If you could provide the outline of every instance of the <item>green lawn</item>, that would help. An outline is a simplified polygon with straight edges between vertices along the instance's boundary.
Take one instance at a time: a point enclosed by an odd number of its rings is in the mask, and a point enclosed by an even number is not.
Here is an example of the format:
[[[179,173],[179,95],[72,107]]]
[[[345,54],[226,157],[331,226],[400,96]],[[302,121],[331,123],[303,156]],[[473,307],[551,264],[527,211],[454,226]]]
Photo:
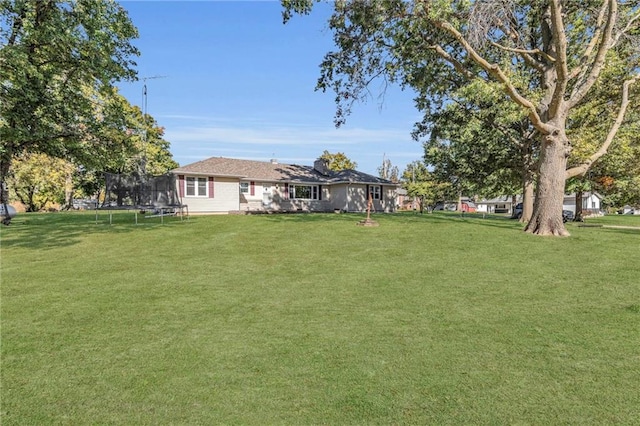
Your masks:
[[[115,214],[113,226],[104,215],[96,225],[93,214],[20,214],[11,226],[1,228],[1,425],[84,424],[261,424],[385,424],[637,424],[640,414],[640,230],[569,226],[571,238],[542,238],[523,233],[517,222],[502,218],[459,217],[453,213],[374,215],[380,227],[355,226],[361,215],[323,214],[191,217],[190,221],[142,219],[137,227],[131,214]],[[629,217],[625,223],[640,226],[640,217]]]

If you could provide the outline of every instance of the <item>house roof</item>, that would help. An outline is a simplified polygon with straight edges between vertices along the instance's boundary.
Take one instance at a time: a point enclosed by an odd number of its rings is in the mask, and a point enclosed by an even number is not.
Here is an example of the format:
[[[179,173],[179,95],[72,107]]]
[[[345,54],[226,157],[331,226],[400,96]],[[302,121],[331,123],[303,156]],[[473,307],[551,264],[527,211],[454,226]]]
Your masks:
[[[592,196],[593,196],[599,199],[601,201],[603,197],[599,193],[595,192],[584,191],[581,198],[586,199]],[[566,194],[564,195],[565,199],[575,199],[576,193],[574,192],[575,193]]]
[[[513,203],[513,197],[509,195],[510,196],[502,196],[490,199],[483,199],[475,203],[479,204],[509,204]],[[522,197],[518,195],[516,198],[516,203],[520,202],[522,201]]]
[[[500,197],[489,199],[483,199],[477,202],[479,204],[497,204],[512,203],[513,197],[511,196],[500,196]],[[596,197],[601,200],[602,196],[596,192],[583,192],[583,199],[587,199],[592,195]],[[575,192],[570,194],[564,194],[564,200],[567,201],[575,200]],[[522,202],[522,196],[518,195],[516,198],[516,203]]]
[[[191,174],[224,177],[234,177],[243,180],[252,180],[276,182],[299,182],[325,184],[350,183],[397,185],[391,181],[354,170],[330,171],[325,174],[321,173],[311,166],[284,164],[273,161],[269,162],[218,157],[213,157],[187,165],[171,170],[176,174]]]

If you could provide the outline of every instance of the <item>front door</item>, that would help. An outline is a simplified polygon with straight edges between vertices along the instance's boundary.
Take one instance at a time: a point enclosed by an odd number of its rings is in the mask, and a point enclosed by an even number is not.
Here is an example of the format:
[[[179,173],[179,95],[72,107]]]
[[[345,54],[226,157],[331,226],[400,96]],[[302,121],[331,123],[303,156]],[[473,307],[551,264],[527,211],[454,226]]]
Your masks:
[[[272,190],[271,185],[265,184],[263,186],[263,206],[265,207],[269,207],[271,206],[272,198]]]

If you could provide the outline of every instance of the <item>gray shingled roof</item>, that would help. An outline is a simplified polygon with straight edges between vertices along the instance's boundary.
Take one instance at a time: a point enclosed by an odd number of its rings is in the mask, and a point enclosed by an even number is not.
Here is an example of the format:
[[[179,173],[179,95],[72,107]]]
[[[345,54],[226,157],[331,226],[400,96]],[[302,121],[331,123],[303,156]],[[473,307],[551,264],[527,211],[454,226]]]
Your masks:
[[[367,183],[380,184],[395,185],[394,183],[388,180],[361,172],[354,170],[344,170],[336,172],[332,172],[329,180],[333,183],[345,183],[349,182],[354,183]]]
[[[194,174],[225,177],[235,177],[246,180],[294,182],[319,183],[366,183],[395,185],[390,181],[354,170],[345,170],[337,172],[331,172],[327,175],[322,174],[310,166],[283,164],[275,162],[268,162],[236,159],[221,157],[213,157],[172,170],[177,174]]]

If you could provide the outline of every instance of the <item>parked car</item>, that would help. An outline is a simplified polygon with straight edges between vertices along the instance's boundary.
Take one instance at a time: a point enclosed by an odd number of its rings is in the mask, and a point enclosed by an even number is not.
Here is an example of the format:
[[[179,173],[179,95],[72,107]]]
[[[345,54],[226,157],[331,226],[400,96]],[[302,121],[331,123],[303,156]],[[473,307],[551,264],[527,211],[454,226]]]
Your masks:
[[[98,200],[90,199],[75,199],[72,201],[72,205],[73,209],[78,210],[94,210],[97,208],[98,204]]]
[[[519,219],[522,217],[523,207],[523,203],[518,203],[514,208],[512,216],[513,219]]]
[[[574,218],[574,212],[570,210],[563,210],[562,213],[563,223],[565,222],[572,221]]]
[[[457,207],[455,203],[451,203],[440,202],[436,203],[433,209],[435,211],[456,211]]]
[[[514,208],[512,216],[513,219],[520,219],[522,216],[523,209],[523,205],[522,203],[518,203]],[[574,212],[570,210],[564,210],[563,209],[562,214],[563,223],[565,223],[574,219]]]

